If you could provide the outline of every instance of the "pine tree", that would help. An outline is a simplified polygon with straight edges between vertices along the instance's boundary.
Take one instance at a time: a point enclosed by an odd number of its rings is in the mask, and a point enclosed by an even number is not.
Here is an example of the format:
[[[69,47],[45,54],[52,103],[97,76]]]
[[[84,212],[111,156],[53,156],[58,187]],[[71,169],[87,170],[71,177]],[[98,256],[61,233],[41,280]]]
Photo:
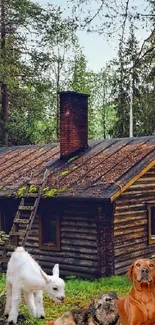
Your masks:
[[[39,21],[42,15],[42,11],[40,7],[32,2],[28,0],[21,0],[23,1],[15,0],[2,0],[0,5],[1,15],[1,43],[0,62],[1,84],[1,132],[1,144],[6,145],[10,142],[10,134],[8,134],[11,115],[13,115],[13,108],[17,107],[17,98],[19,100],[23,85],[23,80],[29,77],[32,71],[22,62],[22,57],[24,60],[24,56],[29,55],[29,50],[27,47],[27,41],[28,37],[27,33],[28,27],[32,30],[33,29],[38,28]],[[23,90],[23,94],[25,94],[25,90]],[[23,97],[21,94],[21,98]]]
[[[117,118],[115,126],[113,131],[113,135],[117,137],[125,137],[129,136],[130,122],[130,107],[131,95],[132,93],[133,113],[133,123],[134,135],[136,135],[136,126],[138,122],[139,114],[139,103],[138,105],[139,91],[138,87],[139,83],[139,73],[140,69],[138,65],[134,66],[135,61],[136,61],[139,49],[138,48],[138,43],[135,37],[133,25],[131,23],[130,30],[130,35],[127,41],[124,46],[120,43],[118,54],[118,59],[114,63],[116,67],[114,82],[112,93],[113,93],[115,99],[114,101],[116,109],[117,114]]]

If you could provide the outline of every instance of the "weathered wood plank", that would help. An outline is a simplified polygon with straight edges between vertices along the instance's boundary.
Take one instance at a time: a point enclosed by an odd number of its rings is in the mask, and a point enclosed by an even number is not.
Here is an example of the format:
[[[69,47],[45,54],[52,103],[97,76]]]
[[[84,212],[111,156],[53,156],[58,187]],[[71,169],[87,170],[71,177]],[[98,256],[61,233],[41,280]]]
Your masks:
[[[147,232],[137,232],[137,230],[134,234],[133,232],[130,234],[125,234],[122,239],[122,236],[119,236],[115,238],[115,245],[120,244],[123,242],[124,244],[124,246],[130,242],[131,245],[133,239],[135,243],[135,241],[136,239],[141,238],[143,237],[141,236],[147,236]]]
[[[68,219],[70,220],[66,221],[62,220],[61,224],[64,228],[66,225],[66,227],[70,226],[71,227],[85,227],[86,229],[86,226],[89,230],[89,228],[92,229],[96,227],[96,222],[91,220],[87,219],[87,221],[84,221],[84,220],[80,222],[80,221]]]
[[[44,250],[44,252],[37,248],[35,250],[31,248],[28,248],[29,252],[35,259],[38,255],[39,257],[44,256],[42,257],[46,259],[50,258],[54,259],[54,264],[56,260],[56,259],[63,258],[65,260],[67,254],[68,259],[69,257],[73,258],[78,259],[76,258],[82,259],[87,261],[88,260],[95,261],[97,260],[97,256],[95,252],[93,254],[91,251],[88,253],[84,251],[81,252],[77,251],[69,251],[65,252],[59,251],[52,251],[52,254],[49,255],[49,249],[48,251]]]
[[[138,226],[138,230],[141,228],[139,227],[147,224],[147,220],[139,219],[141,220],[136,220],[135,222],[135,220],[131,222],[124,223],[122,222],[118,224],[115,224],[114,231],[115,229],[115,235],[117,235],[119,230],[122,230],[120,229],[124,230],[129,233],[130,229],[131,227],[131,229],[136,228],[136,230]],[[123,232],[124,234],[124,231]]]
[[[119,248],[131,246],[131,241],[129,240],[125,242],[125,246],[124,243],[124,241],[120,242],[122,241],[116,243],[116,245],[114,241],[115,249],[119,249]],[[135,238],[134,241],[134,245],[141,243],[145,243],[146,246],[148,241],[146,237],[142,237],[140,236],[139,238]]]
[[[70,233],[62,232],[61,235],[62,240],[64,238],[69,238],[73,240],[75,239],[79,239],[80,241],[83,240],[90,241],[88,240],[95,241],[96,241],[96,236],[90,233],[85,234],[85,233],[72,232]]]
[[[128,192],[125,192],[121,194],[124,196],[129,196],[129,193],[134,196],[135,196],[139,194],[141,197],[143,194],[143,197],[146,197],[146,193],[149,194],[155,193],[155,188],[149,189],[145,189],[145,188],[142,190],[143,189],[139,190],[141,189],[133,190],[128,190]]]
[[[120,217],[126,215],[126,216],[130,215],[128,216],[132,215],[130,216],[134,215],[136,217],[138,215],[143,214],[141,213],[145,210],[143,209],[145,208],[137,210],[135,209],[136,210],[131,209],[131,211],[129,208],[127,212],[126,210],[121,212],[120,211],[115,213],[116,218],[118,215]]]
[[[137,245],[133,244],[131,246],[131,244],[125,247],[124,246],[120,248],[115,248],[114,251],[115,258],[118,257],[120,258],[122,256],[126,256],[126,254],[131,253],[135,251],[141,251],[145,249],[146,247],[146,242],[144,243],[142,243],[138,245],[136,244]]]
[[[148,178],[147,183],[139,183],[141,182],[131,185],[133,186],[130,186],[129,192],[133,190],[146,190],[147,188],[150,189],[154,189],[154,183],[151,183]]]
[[[69,239],[62,238],[61,241],[62,244],[68,244],[69,246],[74,245],[89,247],[97,247],[97,245],[96,241],[95,241],[91,240],[93,241],[84,240],[78,239],[80,240],[75,240],[73,239],[72,241]]]
[[[136,228],[127,229],[129,230],[125,232],[123,231],[115,231],[115,241],[116,243],[118,239],[121,235],[121,239],[124,240],[126,237],[126,239],[128,238],[130,239],[134,237],[132,236],[134,236],[138,235],[137,232],[143,234],[143,233],[146,234],[145,229],[144,227],[139,227],[139,226]],[[133,238],[137,238],[135,237]]]
[[[139,258],[141,258],[141,254],[140,250],[134,250],[136,251],[132,251],[132,253],[126,253],[126,255],[119,256],[119,258],[116,257],[114,261],[115,264],[115,268],[119,268],[117,267],[125,265],[127,264],[128,265],[130,260],[132,260],[132,262]],[[148,251],[145,247],[143,250],[143,254],[146,255]]]
[[[115,212],[124,211],[131,209],[135,210],[139,209],[143,210],[144,208],[144,204],[142,203],[137,203],[137,200],[135,200],[135,204],[126,204],[125,206],[125,202],[122,206],[122,204],[120,205],[116,205]]]
[[[122,194],[120,198],[117,199],[117,204],[115,204],[115,210],[118,207],[122,206],[123,207],[124,205],[128,205],[135,204],[135,206],[137,202],[142,203],[144,206],[145,204],[145,198],[144,196],[140,194],[136,196],[129,196],[131,195],[125,196]],[[153,193],[152,198],[154,195]],[[150,196],[151,198],[151,195]]]
[[[91,273],[88,269],[80,271],[79,272],[76,268],[76,270],[72,270],[68,271],[67,268],[65,270],[61,268],[60,271],[60,276],[65,279],[67,279],[67,280],[71,278],[71,279],[79,277],[79,278],[82,277],[85,279],[90,279],[95,278],[97,277],[97,273],[95,269],[95,272]],[[44,268],[43,266],[44,271],[48,274],[51,274],[51,268],[49,266],[45,266]]]
[[[62,264],[69,265],[74,265],[74,267],[78,266],[95,267],[97,266],[97,261],[95,260],[87,260],[79,258],[68,257],[66,258],[59,256],[59,264],[64,265]],[[55,262],[55,258],[56,257],[48,256],[41,255],[37,257],[36,258],[38,262],[39,260],[42,265],[44,262],[53,263],[54,266]]]
[[[123,218],[121,215],[121,218],[117,217],[114,219],[114,228],[115,226],[115,225],[119,225],[121,222],[121,224],[125,222],[130,222],[131,220],[131,222],[135,220],[138,221],[146,219],[144,215],[144,214],[141,213],[139,216],[136,216],[136,219],[134,215],[132,216],[126,217],[125,219],[125,215]]]
[[[68,276],[69,274],[69,272],[72,271],[77,272],[75,271],[80,272],[82,272],[83,275],[83,273],[94,274],[96,272],[96,268],[94,267],[85,266],[81,266],[75,265],[77,266],[67,264],[63,264],[63,268],[61,265],[60,263],[60,271],[61,269],[69,271],[68,272]],[[44,269],[44,267],[47,267],[49,266],[49,263],[47,262],[43,262],[41,263]]]
[[[64,233],[69,233],[69,232],[73,234],[77,233],[81,234],[85,235],[84,234],[89,236],[90,233],[95,236],[96,234],[96,228],[88,227],[90,228],[84,227],[80,227],[64,226],[66,227],[61,226],[61,232]]]
[[[63,220],[67,221],[71,220],[72,221],[76,220],[79,221],[83,221],[88,222],[88,216],[84,215],[86,216],[81,216],[77,215],[77,216],[73,214],[69,215],[71,216],[67,216],[63,215]],[[90,218],[90,223],[94,223],[94,220],[96,220],[96,216],[95,215],[93,219]]]
[[[97,253],[97,249],[96,251],[97,245],[94,245],[96,246],[90,248],[88,247],[82,246],[84,245],[80,246],[79,245],[73,246],[71,247],[64,244],[62,244],[62,249],[68,254],[69,251],[71,251],[75,253],[79,252],[89,254],[96,255]]]

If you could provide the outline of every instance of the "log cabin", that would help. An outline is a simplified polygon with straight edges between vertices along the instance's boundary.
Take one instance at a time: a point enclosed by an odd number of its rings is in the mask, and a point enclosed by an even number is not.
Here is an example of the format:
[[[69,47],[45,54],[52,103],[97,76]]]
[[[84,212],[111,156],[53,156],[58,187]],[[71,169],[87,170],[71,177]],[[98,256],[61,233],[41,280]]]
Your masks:
[[[76,276],[93,278],[105,276],[124,274],[135,258],[155,258],[155,136],[124,138],[88,141],[88,95],[70,91],[60,92],[60,143],[52,143],[45,145],[30,145],[0,148],[0,230],[9,235],[9,241],[0,244],[0,262],[5,250],[7,254],[18,245],[23,245],[41,265],[44,270],[50,274],[54,263],[60,263],[61,276]]]

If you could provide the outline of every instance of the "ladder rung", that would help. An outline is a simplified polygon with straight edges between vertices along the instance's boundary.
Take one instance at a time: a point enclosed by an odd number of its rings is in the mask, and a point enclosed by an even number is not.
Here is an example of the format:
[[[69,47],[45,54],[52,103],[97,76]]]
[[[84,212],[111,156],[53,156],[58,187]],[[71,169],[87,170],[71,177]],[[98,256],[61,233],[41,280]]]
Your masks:
[[[27,219],[18,219],[14,220],[14,223],[19,224],[28,224],[29,222],[29,220]]]
[[[22,197],[26,198],[30,198],[28,197],[33,198],[37,198],[38,196],[38,192],[34,193],[28,193],[24,195],[22,195]]]
[[[28,190],[29,190],[27,185],[26,192],[22,197],[19,205],[17,210],[15,218],[13,222],[13,226],[12,226],[9,239],[6,244],[4,248],[4,251],[2,257],[4,257],[7,250],[7,252],[9,252],[15,249],[17,245],[18,239],[13,237],[15,237],[19,236],[23,237],[22,241],[22,245],[24,246],[27,240],[28,235],[28,231],[30,230],[35,217],[41,196],[41,194],[42,190],[46,183],[48,175],[49,175],[49,171],[46,169],[44,173],[44,176],[42,182],[39,181],[39,179],[37,184],[34,185],[38,187],[37,189],[38,191],[34,193],[29,193]],[[35,198],[33,205],[25,205],[26,201],[25,198]],[[20,224],[27,225],[24,230],[19,229],[17,232],[16,225]],[[25,211],[26,214],[29,219],[23,218],[22,217],[22,212],[20,211]],[[27,182],[30,186],[31,182],[31,181]]]
[[[20,231],[22,230],[18,231],[14,231],[11,233],[9,234],[12,236],[24,236],[25,235],[25,231]]]
[[[18,210],[20,210],[25,211],[23,210],[27,211],[31,211],[34,210],[34,206],[19,206]]]

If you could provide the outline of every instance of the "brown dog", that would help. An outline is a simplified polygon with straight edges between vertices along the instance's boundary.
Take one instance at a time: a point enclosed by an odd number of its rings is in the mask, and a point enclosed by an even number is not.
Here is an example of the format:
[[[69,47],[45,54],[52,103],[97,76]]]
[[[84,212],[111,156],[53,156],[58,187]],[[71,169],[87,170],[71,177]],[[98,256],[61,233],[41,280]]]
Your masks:
[[[129,293],[129,295],[123,298],[116,301],[122,325],[155,325],[155,262],[150,259],[137,259],[131,266],[127,274],[128,279],[133,281],[133,285]]]
[[[54,322],[52,321],[47,322],[46,325],[120,325],[120,323],[118,311],[115,303],[115,299],[119,299],[118,298],[115,292],[108,292],[110,293],[105,293],[93,302],[85,309],[73,310],[65,313],[59,318]]]

